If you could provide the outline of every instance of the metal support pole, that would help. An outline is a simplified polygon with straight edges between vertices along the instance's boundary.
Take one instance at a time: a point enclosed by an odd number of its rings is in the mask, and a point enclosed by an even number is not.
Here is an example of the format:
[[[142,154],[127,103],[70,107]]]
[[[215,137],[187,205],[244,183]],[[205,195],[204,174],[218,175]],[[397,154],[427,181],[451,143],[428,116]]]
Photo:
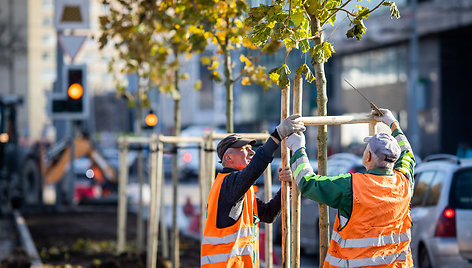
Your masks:
[[[118,205],[118,211],[117,234],[117,254],[121,253],[125,250],[126,236],[126,227],[127,205],[127,201],[126,192],[128,177],[127,160],[128,148],[128,144],[126,140],[119,142],[119,147],[120,151],[119,156],[119,177],[118,190],[119,194]]]
[[[289,268],[291,263],[290,260],[290,182],[282,182],[281,188],[282,228],[282,268]],[[289,108],[290,94],[289,88],[282,89],[281,98],[281,121],[288,117],[289,112]],[[285,139],[281,143],[281,154],[282,168],[289,167],[289,154]]]

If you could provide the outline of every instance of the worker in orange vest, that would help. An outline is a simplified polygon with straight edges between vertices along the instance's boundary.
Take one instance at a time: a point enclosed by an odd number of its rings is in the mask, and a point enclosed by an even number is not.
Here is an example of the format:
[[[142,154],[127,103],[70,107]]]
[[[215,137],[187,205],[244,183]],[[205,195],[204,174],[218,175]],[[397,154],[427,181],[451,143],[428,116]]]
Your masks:
[[[363,154],[363,164],[367,170],[366,174],[358,173],[349,173],[331,177],[316,175],[309,163],[305,148],[305,138],[303,133],[293,134],[287,138],[287,146],[295,153],[291,159],[291,170],[303,196],[332,207],[338,209],[326,258],[323,267],[412,267],[413,263],[410,246],[411,232],[410,202],[414,187],[413,174],[415,159],[410,144],[400,128],[398,122],[390,111],[382,108],[383,117],[374,113],[374,118],[388,125],[392,131],[392,135],[385,133],[379,133],[364,139],[367,144]]]
[[[254,152],[251,147],[256,143],[251,139],[245,139],[238,135],[232,134],[220,141],[217,147],[217,153],[223,165],[223,169],[217,176],[210,191],[207,204],[208,208],[206,221],[201,244],[201,267],[259,267],[259,247],[258,228],[259,222],[273,222],[280,213],[281,201],[280,190],[268,204],[255,197],[253,185],[273,159],[273,155],[282,139],[293,133],[305,130],[304,124],[298,120],[299,115],[292,115],[281,122],[265,143]],[[291,176],[291,173],[284,170],[279,176]]]

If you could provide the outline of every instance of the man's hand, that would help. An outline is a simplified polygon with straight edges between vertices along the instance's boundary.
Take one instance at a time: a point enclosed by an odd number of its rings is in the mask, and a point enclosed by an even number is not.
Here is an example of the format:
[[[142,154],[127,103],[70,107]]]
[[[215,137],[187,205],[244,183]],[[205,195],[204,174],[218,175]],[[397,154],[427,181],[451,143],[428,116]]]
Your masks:
[[[292,173],[289,167],[287,167],[283,169],[281,168],[279,168],[279,179],[280,181],[284,181],[288,182],[292,181],[293,178]]]
[[[276,130],[278,133],[280,137],[280,139],[283,139],[293,133],[298,132],[302,132],[306,130],[304,123],[298,120],[297,119],[301,116],[296,114],[297,115],[292,115],[283,120],[276,128]]]
[[[286,141],[286,145],[294,152],[303,147],[305,147],[305,136],[304,134],[300,132],[301,133],[294,133],[289,136]]]
[[[374,119],[377,120],[381,121],[390,127],[395,121],[397,121],[396,119],[390,110],[381,108],[379,110],[384,114],[383,116],[377,115],[379,114],[375,112],[377,111],[372,111],[373,116],[374,114]]]

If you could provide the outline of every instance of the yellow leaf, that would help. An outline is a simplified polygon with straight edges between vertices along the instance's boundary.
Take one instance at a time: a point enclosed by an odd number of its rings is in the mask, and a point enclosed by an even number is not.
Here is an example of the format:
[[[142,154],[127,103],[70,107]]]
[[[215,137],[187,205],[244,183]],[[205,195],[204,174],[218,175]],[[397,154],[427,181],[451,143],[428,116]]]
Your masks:
[[[198,91],[199,90],[200,90],[202,86],[202,82],[201,80],[197,80],[194,85],[194,89]]]
[[[279,79],[280,75],[278,73],[274,72],[270,74],[270,78],[272,82],[276,82],[278,84]]]
[[[250,85],[251,85],[251,83],[249,77],[243,77],[241,81],[241,84],[245,86]]]
[[[200,59],[202,64],[205,65],[210,65],[211,61],[211,59],[209,57],[205,56],[204,57],[200,57],[202,58]]]
[[[219,62],[217,61],[213,61],[211,65],[208,69],[210,70],[214,70],[218,68],[219,66]]]
[[[243,24],[241,20],[236,19],[234,22],[234,24],[237,26],[235,27],[242,28],[243,26]]]
[[[243,46],[254,50],[259,48],[253,44],[248,38],[244,38],[243,41]]]
[[[268,28],[272,29],[275,25],[277,22],[275,21],[272,22],[267,25]]]
[[[175,27],[176,29],[180,29],[180,25],[176,24]]]
[[[246,64],[246,66],[250,67],[251,65],[252,67],[252,63],[245,55],[241,54],[240,57],[240,61]]]

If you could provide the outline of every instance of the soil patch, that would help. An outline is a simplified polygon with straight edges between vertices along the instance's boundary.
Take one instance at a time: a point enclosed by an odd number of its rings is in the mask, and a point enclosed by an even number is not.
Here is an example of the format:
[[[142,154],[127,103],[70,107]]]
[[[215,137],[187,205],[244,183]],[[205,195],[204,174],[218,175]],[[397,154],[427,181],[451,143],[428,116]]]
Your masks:
[[[140,255],[134,254],[134,248],[136,236],[136,214],[128,214],[127,221],[127,251],[119,255],[115,255],[117,230],[117,218],[116,211],[64,212],[25,213],[24,216],[39,253],[44,264],[54,266],[68,264],[78,267],[145,267],[146,259],[145,253]],[[181,235],[180,252],[180,267],[199,267],[199,255],[200,246],[199,241]],[[169,261],[162,258],[158,249],[158,267],[169,267]]]

